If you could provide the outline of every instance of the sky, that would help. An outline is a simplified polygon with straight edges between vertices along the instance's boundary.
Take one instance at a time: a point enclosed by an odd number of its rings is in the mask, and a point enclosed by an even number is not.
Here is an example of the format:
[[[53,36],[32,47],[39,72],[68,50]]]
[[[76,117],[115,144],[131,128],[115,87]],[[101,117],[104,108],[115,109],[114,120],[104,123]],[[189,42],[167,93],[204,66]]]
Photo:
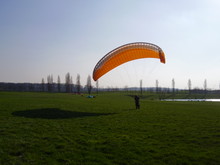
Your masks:
[[[207,80],[207,87],[211,89],[219,89],[220,79],[220,55],[219,51],[220,37],[220,0],[214,0],[130,0],[26,0],[0,0],[0,82],[22,82],[41,83],[43,77],[46,81],[47,75],[52,75],[55,83],[59,75],[62,83],[65,83],[65,75],[69,72],[73,79],[74,84],[78,73],[81,78],[81,84],[86,85],[88,75],[92,76],[93,70],[96,64],[105,54],[118,47],[125,44],[135,42],[146,42],[155,44],[162,48],[166,57],[166,64],[162,64],[156,59],[144,59],[132,61],[116,68],[99,79],[99,87],[125,87],[138,86],[141,79],[144,87],[154,86],[157,79],[160,87],[171,87],[173,78],[175,81],[175,88],[188,89],[188,80],[190,79],[192,83],[192,88],[203,88],[205,79]],[[95,85],[94,80],[91,84]]]

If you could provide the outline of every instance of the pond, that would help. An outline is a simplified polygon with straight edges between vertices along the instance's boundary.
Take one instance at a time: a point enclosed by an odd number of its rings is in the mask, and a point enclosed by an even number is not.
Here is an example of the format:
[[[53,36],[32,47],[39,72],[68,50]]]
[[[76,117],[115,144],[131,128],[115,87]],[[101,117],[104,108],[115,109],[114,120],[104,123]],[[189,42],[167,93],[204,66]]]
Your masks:
[[[164,99],[161,101],[202,101],[215,102],[220,102],[220,99]]]

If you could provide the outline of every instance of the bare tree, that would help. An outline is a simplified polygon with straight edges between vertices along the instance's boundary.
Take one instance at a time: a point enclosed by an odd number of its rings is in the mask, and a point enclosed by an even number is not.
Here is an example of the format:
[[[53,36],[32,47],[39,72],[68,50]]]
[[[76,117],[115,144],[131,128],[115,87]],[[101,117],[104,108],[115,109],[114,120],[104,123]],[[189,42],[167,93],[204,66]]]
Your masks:
[[[65,82],[66,92],[69,93],[71,92],[71,80],[70,73],[68,72],[65,77]]]
[[[204,92],[206,96],[207,93],[207,80],[205,78],[204,83]]]
[[[57,83],[58,92],[61,92],[61,83],[60,76],[58,76]]]
[[[53,91],[53,75],[48,75],[47,77],[47,81],[48,91],[51,92]]]
[[[160,81],[156,80],[156,93],[160,92],[159,91],[159,82]]]
[[[207,88],[207,80],[205,78],[204,83],[204,89],[206,92]]]
[[[87,79],[87,89],[90,96],[92,88],[91,81],[91,76],[89,75]]]
[[[49,93],[50,91],[50,75],[48,75],[47,78],[47,89]]]
[[[190,78],[188,81],[188,85],[189,95],[191,92],[192,84]]]
[[[176,80],[172,79],[172,89],[173,95],[175,92],[175,81]]]
[[[126,84],[124,87],[124,91],[128,92],[126,91],[128,91],[128,86]]]
[[[140,92],[142,96],[143,91],[142,84],[142,80],[140,80]]]
[[[44,93],[45,89],[45,83],[44,78],[42,78],[41,85],[41,89]]]
[[[80,75],[78,74],[77,73],[76,84],[77,93],[80,94],[80,90],[81,86],[80,81]]]
[[[98,95],[99,87],[99,83],[97,79],[96,84],[96,91]]]
[[[70,82],[70,91],[73,92],[73,80],[71,75]]]

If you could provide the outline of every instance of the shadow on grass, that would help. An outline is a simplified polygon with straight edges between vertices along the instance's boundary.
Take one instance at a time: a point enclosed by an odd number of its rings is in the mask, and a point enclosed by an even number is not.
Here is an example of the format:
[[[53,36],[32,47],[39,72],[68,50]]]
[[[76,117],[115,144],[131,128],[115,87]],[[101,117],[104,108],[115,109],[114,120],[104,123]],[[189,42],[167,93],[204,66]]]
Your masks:
[[[99,113],[81,112],[71,111],[65,110],[61,110],[57,108],[45,108],[43,109],[37,109],[27,110],[12,112],[12,115],[21,117],[32,118],[50,119],[61,119],[78,118],[87,117],[98,116],[111,115],[115,113]]]

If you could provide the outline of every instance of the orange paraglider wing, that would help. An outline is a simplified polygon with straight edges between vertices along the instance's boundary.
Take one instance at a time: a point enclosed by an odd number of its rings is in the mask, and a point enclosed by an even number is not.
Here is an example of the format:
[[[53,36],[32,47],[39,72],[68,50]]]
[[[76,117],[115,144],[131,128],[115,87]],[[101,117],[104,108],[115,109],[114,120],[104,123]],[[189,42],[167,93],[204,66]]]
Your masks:
[[[122,64],[127,62],[130,61],[143,58],[159,58],[161,63],[165,63],[165,55],[161,48],[159,46],[149,43],[142,42],[138,42],[136,43],[132,43],[121,46],[113,50],[104,56],[96,65],[93,72],[93,77],[94,81],[98,80],[99,78],[111,70]]]

